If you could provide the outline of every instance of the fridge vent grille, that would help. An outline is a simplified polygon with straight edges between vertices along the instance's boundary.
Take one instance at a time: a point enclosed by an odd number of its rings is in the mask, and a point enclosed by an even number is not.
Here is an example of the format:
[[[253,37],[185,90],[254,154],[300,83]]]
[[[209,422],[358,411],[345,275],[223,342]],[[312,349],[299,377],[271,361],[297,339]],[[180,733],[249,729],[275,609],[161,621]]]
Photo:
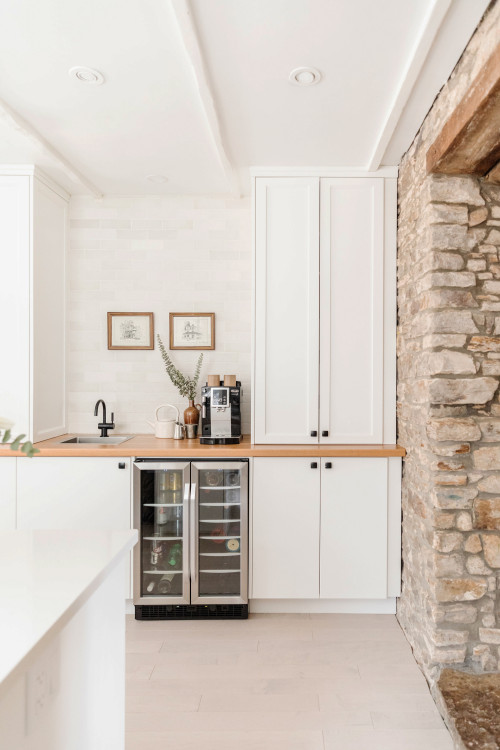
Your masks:
[[[155,605],[135,606],[135,620],[206,619],[248,619],[248,604],[220,604],[218,605]]]

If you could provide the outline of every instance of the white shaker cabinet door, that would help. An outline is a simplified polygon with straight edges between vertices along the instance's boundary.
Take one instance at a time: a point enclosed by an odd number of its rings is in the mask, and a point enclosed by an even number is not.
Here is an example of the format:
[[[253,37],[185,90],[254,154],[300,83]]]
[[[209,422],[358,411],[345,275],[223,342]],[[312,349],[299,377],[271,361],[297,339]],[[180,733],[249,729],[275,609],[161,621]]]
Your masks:
[[[318,459],[304,458],[255,458],[253,462],[253,502],[252,506],[253,532],[253,598],[293,599],[315,598],[319,597],[319,536],[320,514],[320,471]],[[311,463],[316,463],[318,468],[311,468]]]
[[[321,458],[321,496],[320,597],[330,599],[386,599],[388,591],[388,541],[387,536],[388,458],[361,457],[357,458]]]
[[[0,456],[0,531],[10,531],[16,529],[16,457]]]
[[[368,444],[383,442],[384,310],[384,180],[380,178],[323,178],[321,182],[320,281],[320,441],[325,443]]]
[[[130,486],[130,458],[62,457],[36,457],[32,459],[19,458],[17,462],[17,528],[22,529],[74,529],[125,530],[131,528]],[[130,580],[126,585],[126,596],[130,597]]]
[[[254,396],[254,439],[256,443],[318,443],[319,284],[319,178],[257,178],[255,198],[256,221],[255,234],[255,363]]]

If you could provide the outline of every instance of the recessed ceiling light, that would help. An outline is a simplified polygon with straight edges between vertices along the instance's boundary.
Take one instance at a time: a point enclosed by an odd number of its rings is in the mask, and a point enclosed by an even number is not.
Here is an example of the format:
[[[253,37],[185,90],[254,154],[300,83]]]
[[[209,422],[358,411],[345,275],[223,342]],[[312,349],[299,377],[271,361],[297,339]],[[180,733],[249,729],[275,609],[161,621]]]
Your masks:
[[[322,78],[320,71],[311,67],[300,67],[293,70],[292,71],[289,76],[289,80],[292,84],[300,86],[307,86],[317,84]]]
[[[100,85],[104,83],[104,76],[99,71],[83,66],[76,66],[71,68],[68,72],[71,77],[76,78],[80,82],[87,84]]]
[[[152,174],[147,176],[147,179],[152,182],[158,184],[160,184],[168,182],[168,178],[162,175],[161,175]]]

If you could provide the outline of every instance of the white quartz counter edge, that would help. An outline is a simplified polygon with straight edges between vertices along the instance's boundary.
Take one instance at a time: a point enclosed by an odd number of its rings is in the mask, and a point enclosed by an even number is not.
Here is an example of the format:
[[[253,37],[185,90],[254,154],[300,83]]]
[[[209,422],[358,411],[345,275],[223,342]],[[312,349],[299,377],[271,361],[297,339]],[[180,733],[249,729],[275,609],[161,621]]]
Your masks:
[[[28,663],[40,653],[52,638],[59,633],[73,616],[92,595],[109,574],[125,557],[137,542],[138,534],[136,530],[128,531],[13,531],[0,533],[0,698],[9,687],[12,681],[26,669]]]

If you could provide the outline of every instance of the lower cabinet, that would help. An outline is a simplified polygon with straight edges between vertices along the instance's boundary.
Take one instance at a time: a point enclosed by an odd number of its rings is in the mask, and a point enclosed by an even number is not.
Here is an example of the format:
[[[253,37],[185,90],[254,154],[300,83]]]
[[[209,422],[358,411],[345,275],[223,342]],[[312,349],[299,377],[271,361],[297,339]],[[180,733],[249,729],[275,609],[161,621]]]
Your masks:
[[[400,560],[400,504],[399,493],[400,459],[363,457],[341,458],[255,458],[253,464],[253,566],[252,597],[277,599],[308,598],[343,599],[382,599],[399,594]]]
[[[123,530],[131,528],[131,458],[63,457],[36,457],[32,459],[22,458],[17,459],[17,529],[80,529]],[[127,598],[131,598],[130,579],[127,583]]]

